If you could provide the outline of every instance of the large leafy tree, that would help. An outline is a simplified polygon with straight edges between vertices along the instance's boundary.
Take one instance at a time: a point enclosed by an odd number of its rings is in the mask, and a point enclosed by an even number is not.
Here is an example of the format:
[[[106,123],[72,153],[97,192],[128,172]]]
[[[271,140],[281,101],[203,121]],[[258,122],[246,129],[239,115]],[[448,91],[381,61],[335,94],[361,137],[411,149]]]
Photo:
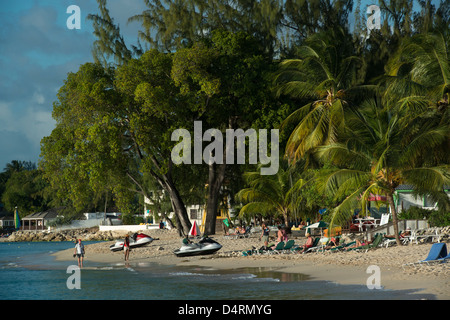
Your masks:
[[[81,66],[79,72],[70,74],[58,94],[58,100],[54,105],[53,116],[56,120],[57,124],[51,135],[42,139],[42,165],[48,178],[61,197],[66,197],[72,200],[76,207],[83,207],[94,194],[109,190],[114,194],[117,205],[125,212],[131,211],[130,204],[135,192],[149,196],[149,191],[143,181],[144,175],[153,177],[169,195],[175,212],[180,232],[189,232],[190,224],[183,201],[174,182],[174,176],[170,153],[173,144],[170,139],[171,127],[179,127],[186,109],[183,104],[184,98],[176,94],[178,91],[170,77],[171,57],[153,50],[147,53],[137,60],[132,60],[116,70],[112,68],[105,69],[101,65],[89,63]]]
[[[182,93],[197,96],[191,107],[196,116],[193,120],[202,121],[203,130],[212,128],[220,130],[223,137],[226,137],[226,129],[240,129],[245,130],[252,127],[252,122],[261,117],[260,109],[272,110],[275,105],[270,95],[268,75],[271,70],[271,64],[264,54],[262,45],[257,39],[243,32],[234,33],[220,30],[212,32],[212,40],[196,42],[192,47],[179,50],[174,55],[174,66],[172,70],[172,76]],[[215,234],[215,224],[221,191],[229,163],[227,159],[226,144],[223,143],[223,158],[218,161],[208,164],[208,178],[206,182],[208,189],[206,212],[205,231],[209,234]]]
[[[0,199],[8,212],[13,212],[16,206],[19,210],[19,213],[22,217],[28,214],[45,210],[48,208],[49,195],[45,193],[47,184],[43,177],[41,170],[35,169],[25,169],[22,165],[27,163],[22,162],[10,163],[12,164],[20,164],[20,167],[14,166],[14,171],[10,172],[10,176],[5,184],[5,190]],[[31,168],[35,166],[33,163]],[[19,171],[15,169],[20,168]],[[12,168],[7,165],[7,167]]]

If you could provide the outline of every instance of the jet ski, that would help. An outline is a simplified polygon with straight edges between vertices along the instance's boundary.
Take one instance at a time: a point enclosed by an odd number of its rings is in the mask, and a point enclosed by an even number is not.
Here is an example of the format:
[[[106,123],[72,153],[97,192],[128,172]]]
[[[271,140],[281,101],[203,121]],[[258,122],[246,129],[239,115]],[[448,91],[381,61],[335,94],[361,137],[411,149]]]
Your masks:
[[[144,246],[150,243],[154,240],[156,240],[146,234],[140,233],[134,233],[134,234],[130,236],[130,249],[139,247]],[[110,250],[114,252],[117,251],[123,250],[124,240],[117,240],[116,243],[110,246]]]
[[[222,245],[208,237],[204,237],[197,243],[193,243],[183,244],[181,248],[174,251],[174,254],[178,257],[182,257],[200,255],[206,255],[214,253],[222,248]]]

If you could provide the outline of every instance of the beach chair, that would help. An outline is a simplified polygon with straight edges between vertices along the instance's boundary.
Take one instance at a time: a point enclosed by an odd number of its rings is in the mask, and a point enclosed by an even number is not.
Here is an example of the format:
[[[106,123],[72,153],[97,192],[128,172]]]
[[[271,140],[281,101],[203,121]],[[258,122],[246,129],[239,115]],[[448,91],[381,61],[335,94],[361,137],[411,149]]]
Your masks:
[[[372,243],[368,244],[368,249],[373,249],[377,248],[382,245],[383,239],[383,234],[378,234]]]
[[[306,253],[313,252],[319,249],[321,247],[319,246],[318,245],[318,244],[320,240],[319,236],[318,238],[317,236],[314,240],[312,247],[309,248],[302,253]]]
[[[447,260],[450,260],[450,252],[445,256],[443,257],[438,259],[439,262],[447,262]]]
[[[355,251],[366,250],[366,253],[369,249],[373,248],[376,248],[382,243],[383,239],[383,235],[381,234],[377,234],[373,242],[372,243],[357,247],[347,249],[347,251]]]
[[[429,266],[430,263],[443,262],[443,260],[441,261],[438,259],[445,258],[447,255],[448,257],[446,245],[445,243],[437,243],[433,244],[426,259],[415,262],[405,264],[401,267],[405,266],[414,265],[412,266],[419,265],[425,263]]]
[[[283,253],[290,253],[295,243],[295,241],[291,239],[292,240],[288,240],[285,245],[283,249]]]
[[[282,241],[278,243],[274,249],[270,250],[268,250],[268,253],[271,254],[278,254],[282,252],[283,252],[285,246],[285,242],[283,241]]]
[[[437,234],[427,234],[427,229],[418,229],[413,231],[412,232],[409,240],[411,244],[412,243],[414,242],[417,244],[420,242],[425,242],[429,239],[433,239],[436,235]]]
[[[252,227],[251,226],[247,226],[249,227],[246,227],[245,232],[243,234],[239,234],[238,237],[239,238],[248,238],[250,235],[250,231]]]
[[[356,242],[357,241],[353,241],[348,243],[343,243],[339,245],[325,250],[327,252],[336,252],[340,251],[345,248],[355,244]]]

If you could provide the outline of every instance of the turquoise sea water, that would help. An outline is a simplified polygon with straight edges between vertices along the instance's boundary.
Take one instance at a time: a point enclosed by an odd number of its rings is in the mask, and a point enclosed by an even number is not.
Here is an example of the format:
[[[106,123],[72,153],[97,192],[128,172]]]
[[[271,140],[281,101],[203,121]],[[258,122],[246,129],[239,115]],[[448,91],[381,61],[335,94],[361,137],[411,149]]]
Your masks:
[[[149,263],[130,263],[128,267],[123,264],[94,264],[87,259],[80,275],[80,289],[68,289],[67,280],[73,273],[67,271],[68,266],[76,264],[76,261],[55,261],[51,253],[74,247],[72,242],[30,242],[10,243],[2,242],[0,246],[0,300],[72,300],[76,299],[99,300],[121,299],[128,300],[281,300],[314,299],[407,299],[435,299],[432,295],[416,294],[412,291],[370,290],[365,286],[344,285],[323,281],[312,281],[307,275],[283,273],[261,268],[247,268],[223,271],[197,267],[182,268],[174,266],[165,266]]]

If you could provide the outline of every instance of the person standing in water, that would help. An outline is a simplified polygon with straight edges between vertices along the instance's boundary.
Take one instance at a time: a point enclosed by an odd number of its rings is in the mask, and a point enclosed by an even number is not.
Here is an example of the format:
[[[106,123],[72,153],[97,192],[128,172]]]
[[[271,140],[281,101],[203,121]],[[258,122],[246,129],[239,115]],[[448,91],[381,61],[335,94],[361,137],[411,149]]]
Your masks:
[[[127,261],[129,260],[130,246],[130,242],[128,233],[125,237],[123,249],[124,251],[125,261]]]
[[[81,239],[78,239],[78,240],[75,246],[75,251],[74,256],[76,255],[78,259],[78,267],[81,268],[83,267],[83,262],[85,251],[84,245],[82,244]]]

